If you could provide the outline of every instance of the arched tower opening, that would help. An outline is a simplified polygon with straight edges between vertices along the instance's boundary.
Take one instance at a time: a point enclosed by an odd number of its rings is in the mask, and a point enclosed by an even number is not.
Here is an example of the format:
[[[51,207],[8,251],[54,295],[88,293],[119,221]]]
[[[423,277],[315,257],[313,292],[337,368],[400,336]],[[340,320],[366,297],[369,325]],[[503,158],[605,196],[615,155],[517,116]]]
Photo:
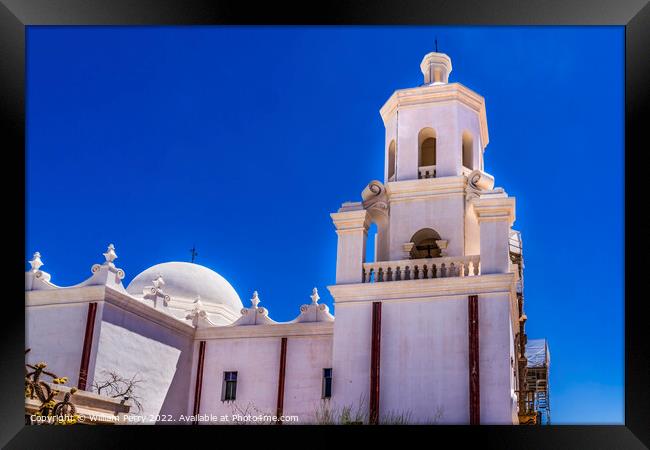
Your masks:
[[[434,178],[436,175],[436,133],[434,129],[428,127],[421,130],[418,135],[418,146],[419,150],[418,159],[418,178]]]
[[[462,135],[462,166],[468,169],[474,170],[473,157],[473,136],[468,131],[464,131]]]
[[[441,256],[441,250],[436,241],[441,239],[439,233],[430,228],[425,228],[416,232],[412,237],[410,241],[414,244],[410,254],[411,259],[436,258]]]
[[[396,159],[396,145],[395,140],[392,140],[389,145],[388,156],[388,181],[395,181]]]

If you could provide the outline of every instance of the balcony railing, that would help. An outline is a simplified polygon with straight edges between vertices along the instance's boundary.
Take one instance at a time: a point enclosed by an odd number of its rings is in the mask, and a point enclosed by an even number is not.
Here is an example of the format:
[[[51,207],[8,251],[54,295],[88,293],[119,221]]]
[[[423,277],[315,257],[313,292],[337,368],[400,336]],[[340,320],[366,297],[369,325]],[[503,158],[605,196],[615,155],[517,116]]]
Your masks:
[[[362,276],[362,282],[367,283],[397,281],[455,277],[461,277],[476,276],[480,275],[480,256],[476,255],[474,256],[444,257],[393,261],[384,261],[368,263],[363,263]]]
[[[420,166],[418,170],[418,179],[431,178],[435,178],[436,176],[436,167],[437,166],[434,165],[430,166]]]

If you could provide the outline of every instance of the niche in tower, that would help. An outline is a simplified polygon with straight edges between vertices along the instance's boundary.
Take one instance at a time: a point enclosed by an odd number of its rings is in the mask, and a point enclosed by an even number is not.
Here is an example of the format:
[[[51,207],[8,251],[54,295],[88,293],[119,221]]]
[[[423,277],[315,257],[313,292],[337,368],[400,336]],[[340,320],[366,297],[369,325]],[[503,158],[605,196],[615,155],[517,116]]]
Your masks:
[[[419,150],[418,159],[418,178],[434,178],[436,175],[436,134],[434,129],[428,127],[421,130],[418,135],[418,146]]]
[[[411,239],[413,246],[410,255],[411,259],[436,258],[441,256],[441,250],[436,241],[440,240],[441,238],[438,232],[430,228],[425,228],[416,232]]]

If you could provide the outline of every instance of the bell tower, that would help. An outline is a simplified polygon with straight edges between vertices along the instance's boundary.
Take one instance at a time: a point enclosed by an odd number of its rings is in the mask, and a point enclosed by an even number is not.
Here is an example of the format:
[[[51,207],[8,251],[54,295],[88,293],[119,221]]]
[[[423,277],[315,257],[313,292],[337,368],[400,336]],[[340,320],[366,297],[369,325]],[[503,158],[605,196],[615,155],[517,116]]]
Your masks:
[[[449,82],[453,64],[447,54],[434,52],[426,54],[419,65],[424,81],[420,86],[396,90],[379,110],[385,127],[385,161],[383,181],[372,180],[361,193],[360,201],[344,203],[332,217],[338,237],[336,284],[329,287],[336,304],[334,343],[334,399],[367,399],[371,421],[407,406],[423,423],[441,413],[440,423],[512,423],[516,421],[515,372],[510,362],[515,360],[514,340],[519,332],[517,285],[520,272],[510,259],[509,240],[515,218],[515,199],[494,186],[494,178],[484,171],[484,153],[489,141],[484,97],[457,82]],[[375,261],[365,261],[368,230],[373,222],[377,226]]]

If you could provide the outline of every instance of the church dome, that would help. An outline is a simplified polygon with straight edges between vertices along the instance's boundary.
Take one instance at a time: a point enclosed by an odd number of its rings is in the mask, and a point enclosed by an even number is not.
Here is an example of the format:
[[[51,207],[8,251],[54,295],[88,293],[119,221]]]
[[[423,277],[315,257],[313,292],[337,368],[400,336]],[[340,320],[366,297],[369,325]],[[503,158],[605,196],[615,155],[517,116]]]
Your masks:
[[[198,295],[203,305],[223,305],[234,311],[238,312],[244,307],[236,291],[228,281],[216,272],[206,267],[197,264],[184,262],[168,262],[155,265],[138,274],[129,284],[126,290],[133,295],[141,295],[146,286],[151,286],[153,281],[160,275],[164,282],[163,291],[174,300],[194,301]]]

